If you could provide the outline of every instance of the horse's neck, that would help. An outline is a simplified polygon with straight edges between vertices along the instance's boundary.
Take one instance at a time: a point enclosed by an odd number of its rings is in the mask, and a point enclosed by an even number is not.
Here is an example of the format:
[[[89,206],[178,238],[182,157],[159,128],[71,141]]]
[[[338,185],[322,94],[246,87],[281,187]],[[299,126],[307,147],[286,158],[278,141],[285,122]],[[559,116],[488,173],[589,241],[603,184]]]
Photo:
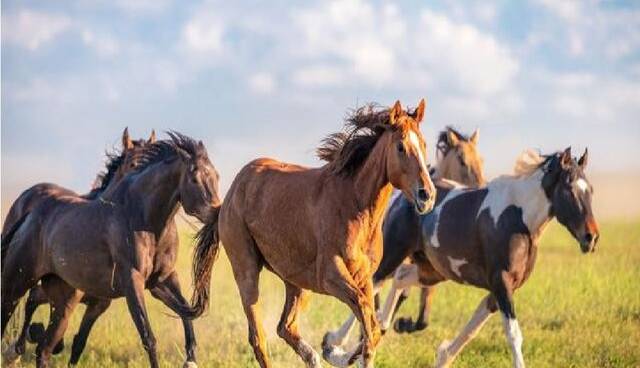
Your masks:
[[[391,183],[389,181],[386,169],[386,153],[389,137],[384,137],[378,141],[357,173],[354,178],[354,189],[360,214],[369,218],[370,222],[374,227],[380,224],[393,190]]]
[[[514,205],[522,209],[523,220],[531,235],[536,239],[544,229],[546,224],[551,220],[550,207],[551,205],[541,185],[541,181],[544,174],[541,170],[540,169],[528,176],[518,177],[507,176],[498,178],[490,183],[488,196],[493,196],[489,201],[503,210],[510,205]],[[499,216],[500,213],[492,213],[493,216]]]
[[[133,218],[141,223],[137,224],[152,228],[156,235],[160,235],[165,228],[169,224],[173,221],[179,207],[179,186],[181,174],[181,169],[182,162],[178,159],[168,163],[162,162],[154,164],[137,175],[132,180],[127,189],[126,196],[126,204],[131,210],[136,211],[141,215]]]

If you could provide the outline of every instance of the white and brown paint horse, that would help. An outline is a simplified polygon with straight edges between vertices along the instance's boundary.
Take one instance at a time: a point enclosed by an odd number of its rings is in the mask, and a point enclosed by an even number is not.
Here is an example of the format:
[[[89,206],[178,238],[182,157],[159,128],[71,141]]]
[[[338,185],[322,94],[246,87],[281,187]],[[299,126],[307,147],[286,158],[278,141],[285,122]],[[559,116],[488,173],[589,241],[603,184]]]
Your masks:
[[[575,237],[584,253],[593,252],[599,237],[599,231],[591,207],[592,188],[584,173],[587,162],[587,152],[577,161],[571,157],[571,149],[544,157],[530,150],[520,157],[516,164],[515,176],[503,176],[489,182],[486,188],[471,189],[450,183],[437,183],[439,200],[433,212],[423,217],[421,223],[423,247],[427,259],[416,269],[408,269],[395,275],[404,281],[394,283],[385,312],[389,313],[394,309],[392,303],[410,282],[433,286],[442,281],[449,280],[485,289],[490,292],[480,303],[471,319],[459,335],[452,342],[444,341],[438,349],[436,367],[447,367],[465,345],[475,336],[491,314],[499,309],[503,318],[505,333],[512,352],[514,367],[525,367],[521,349],[523,338],[515,313],[513,294],[529,277],[535,264],[538,240],[546,225],[555,217]]]
[[[376,294],[376,307],[378,307],[378,293],[385,281],[392,277],[398,268],[409,258],[414,264],[420,264],[425,257],[421,249],[421,243],[419,227],[420,217],[413,209],[411,202],[396,192],[390,203],[383,225],[383,257],[380,264],[373,277],[374,287]],[[438,162],[431,175],[435,180],[448,179],[457,181],[470,187],[478,187],[485,184],[485,178],[483,172],[483,160],[477,149],[479,138],[479,129],[469,137],[449,126],[439,134],[436,149]],[[399,320],[395,327],[400,332],[410,332],[425,329],[434,292],[434,287],[422,285],[419,313],[415,323],[408,319]],[[327,334],[326,339],[333,345],[343,346],[355,324],[354,314],[337,330]],[[381,329],[386,332],[391,322],[394,313],[385,313],[386,319],[381,320]],[[399,306],[407,297],[408,287],[395,305]],[[404,264],[403,273],[406,267],[418,267]]]

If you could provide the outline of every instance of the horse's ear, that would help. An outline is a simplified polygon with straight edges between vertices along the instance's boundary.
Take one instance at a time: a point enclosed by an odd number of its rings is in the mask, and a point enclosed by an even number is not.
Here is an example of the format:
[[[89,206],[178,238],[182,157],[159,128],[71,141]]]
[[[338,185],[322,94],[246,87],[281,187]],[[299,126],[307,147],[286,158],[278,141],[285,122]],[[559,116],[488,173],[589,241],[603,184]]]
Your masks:
[[[459,139],[457,135],[451,130],[447,130],[447,139],[450,146],[457,146],[459,142]]]
[[[122,145],[123,149],[129,149],[133,148],[133,143],[129,135],[128,128],[129,127],[126,127],[123,132],[122,137]]]
[[[399,100],[397,100],[393,106],[389,111],[389,123],[392,125],[396,125],[398,121],[398,120],[402,115],[403,113],[401,104]]]
[[[419,103],[414,113],[414,119],[417,123],[421,123],[424,117],[424,112],[426,107],[426,103],[424,97]]]
[[[571,152],[571,148],[569,145],[569,147],[565,149],[561,155],[560,160],[561,166],[564,170],[570,168],[572,160]]]
[[[148,140],[148,143],[155,143],[156,141],[156,133],[154,129],[152,129],[150,136]]]
[[[586,147],[585,150],[583,154],[580,158],[578,162],[579,166],[583,169],[585,169],[588,162],[588,150]]]
[[[472,135],[471,134],[470,141],[475,145],[477,145],[479,138],[479,128],[477,128]]]

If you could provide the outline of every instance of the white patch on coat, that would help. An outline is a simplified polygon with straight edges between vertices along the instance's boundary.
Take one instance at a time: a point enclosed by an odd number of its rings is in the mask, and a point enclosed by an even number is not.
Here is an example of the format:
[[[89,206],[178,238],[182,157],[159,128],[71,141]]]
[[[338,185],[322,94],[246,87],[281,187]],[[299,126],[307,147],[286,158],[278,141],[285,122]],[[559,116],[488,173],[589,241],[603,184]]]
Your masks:
[[[450,263],[450,270],[460,278],[462,278],[461,274],[460,267],[468,263],[466,259],[456,259],[452,257],[448,256],[448,259]]]
[[[588,190],[589,186],[589,185],[585,179],[581,178],[580,178],[575,181],[575,184],[578,189],[579,188],[582,192],[586,192]]]
[[[538,170],[529,176],[520,177],[510,176],[503,176],[495,179],[488,183],[487,188],[488,192],[480,207],[476,216],[479,216],[485,209],[489,209],[489,214],[496,225],[499,218],[506,208],[512,205],[522,209],[523,222],[532,234],[538,233],[541,226],[546,223],[549,217],[549,210],[550,204],[541,185],[541,181],[544,175],[543,170]]]
[[[410,143],[414,146],[415,151],[418,153],[418,157],[419,161],[422,171],[428,174],[429,172],[428,167],[426,162],[426,158],[422,148],[420,144],[420,141],[417,135],[414,131],[410,131],[409,134],[409,139]]]
[[[460,186],[449,191],[440,203],[437,205],[429,216],[436,216],[435,223],[433,230],[433,234],[429,238],[429,244],[434,248],[438,248],[440,245],[438,238],[438,230],[440,214],[443,207],[446,203],[466,191],[462,190],[466,187]]]

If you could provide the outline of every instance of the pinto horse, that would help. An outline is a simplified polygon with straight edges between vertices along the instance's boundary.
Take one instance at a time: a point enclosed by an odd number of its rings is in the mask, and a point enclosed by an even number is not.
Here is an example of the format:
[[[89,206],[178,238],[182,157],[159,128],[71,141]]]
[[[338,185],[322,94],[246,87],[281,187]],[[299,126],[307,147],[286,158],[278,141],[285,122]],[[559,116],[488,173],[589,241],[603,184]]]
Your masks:
[[[47,367],[51,352],[63,335],[71,313],[85,294],[102,299],[126,298],[128,307],[148,354],[151,367],[158,367],[154,337],[151,330],[144,301],[144,289],[149,288],[154,295],[182,317],[193,309],[182,297],[174,268],[177,242],[163,242],[168,231],[176,231],[170,225],[181,204],[185,212],[206,223],[216,219],[219,205],[218,192],[218,174],[209,160],[203,144],[173,131],[170,140],[158,141],[143,148],[141,162],[134,172],[128,174],[114,187],[103,193],[100,200],[92,201],[72,196],[47,199],[31,211],[23,222],[2,245],[2,335],[20,297],[40,280],[51,303],[53,313],[44,338],[36,349],[38,367]],[[193,361],[184,365],[194,366]]]
[[[72,191],[51,183],[39,183],[22,192],[12,205],[8,213],[2,229],[2,240],[6,237],[34,208],[48,198],[75,196],[91,200],[97,199],[103,192],[120,181],[126,174],[134,169],[138,163],[138,156],[136,152],[145,145],[156,142],[155,130],[151,132],[149,139],[131,140],[127,127],[122,133],[122,147],[119,153],[107,154],[106,170],[98,175],[90,192],[83,195],[77,195]],[[31,319],[38,306],[49,302],[42,286],[38,285],[30,290],[25,306],[23,324],[16,342],[3,353],[3,358],[9,362],[16,359],[25,352],[25,345],[28,338],[33,343],[40,340],[44,331],[43,325],[39,323],[31,325]],[[88,306],[79,331],[74,340],[70,364],[76,364],[84,346],[91,326],[101,311],[106,310],[109,302],[85,295],[81,302]],[[54,354],[60,353],[64,345],[62,339],[54,350]]]
[[[383,223],[383,255],[380,264],[373,277],[374,290],[376,298],[376,308],[378,308],[378,293],[387,279],[391,277],[406,259],[410,257],[413,263],[419,263],[424,257],[418,252],[420,240],[419,222],[420,218],[411,204],[402,196],[398,195],[393,197]],[[472,187],[476,187],[485,184],[483,169],[483,161],[477,149],[479,134],[477,129],[469,138],[450,127],[446,127],[439,135],[436,147],[438,162],[431,175],[435,180],[448,179],[457,180]],[[426,323],[433,294],[433,287],[422,287],[419,314],[415,324],[410,320],[403,320],[395,326],[397,330],[410,332],[426,328]],[[353,315],[337,330],[326,334],[327,341],[333,345],[344,346],[355,323],[355,315]],[[391,317],[380,321],[382,330],[387,330],[391,321]],[[406,289],[400,297],[398,305],[406,298],[406,292],[410,289]]]
[[[396,273],[396,280],[400,277],[418,284],[432,286],[447,279],[488,290],[489,294],[481,301],[472,318],[455,340],[443,342],[438,349],[436,367],[447,367],[467,343],[475,336],[491,314],[500,309],[507,339],[512,352],[514,367],[525,367],[521,349],[523,338],[516,316],[513,300],[513,293],[525,283],[532,271],[535,263],[539,238],[548,223],[555,217],[579,242],[582,253],[594,252],[599,236],[599,230],[591,208],[592,188],[584,173],[588,158],[587,150],[578,161],[572,158],[570,147],[565,150],[545,157],[529,150],[517,160],[515,176],[503,176],[489,182],[486,188],[470,189],[450,182],[437,184],[439,196],[435,210],[421,219],[422,249],[427,258],[419,266]],[[384,312],[390,314],[399,293],[412,283],[395,281],[387,301],[391,304]]]
[[[263,266],[283,279],[286,290],[286,301],[277,332],[310,367],[320,367],[320,357],[298,332],[297,320],[310,291],[334,296],[349,306],[357,316],[363,327],[364,343],[352,352],[341,354],[330,346],[323,346],[324,358],[333,365],[344,365],[361,358],[365,366],[371,367],[380,332],[374,311],[372,275],[378,264],[382,253],[381,223],[393,187],[399,188],[421,214],[431,210],[435,194],[426,162],[426,147],[418,126],[424,116],[425,104],[423,99],[413,113],[403,110],[398,100],[391,109],[360,108],[347,120],[346,132],[330,135],[318,150],[319,157],[329,162],[320,168],[309,168],[265,158],[255,160],[246,165],[235,178],[220,209],[218,227],[210,230],[217,233],[230,261],[248,322],[249,342],[261,367],[269,367],[265,337],[258,309],[258,279]],[[217,243],[212,241],[211,248],[217,249]]]

